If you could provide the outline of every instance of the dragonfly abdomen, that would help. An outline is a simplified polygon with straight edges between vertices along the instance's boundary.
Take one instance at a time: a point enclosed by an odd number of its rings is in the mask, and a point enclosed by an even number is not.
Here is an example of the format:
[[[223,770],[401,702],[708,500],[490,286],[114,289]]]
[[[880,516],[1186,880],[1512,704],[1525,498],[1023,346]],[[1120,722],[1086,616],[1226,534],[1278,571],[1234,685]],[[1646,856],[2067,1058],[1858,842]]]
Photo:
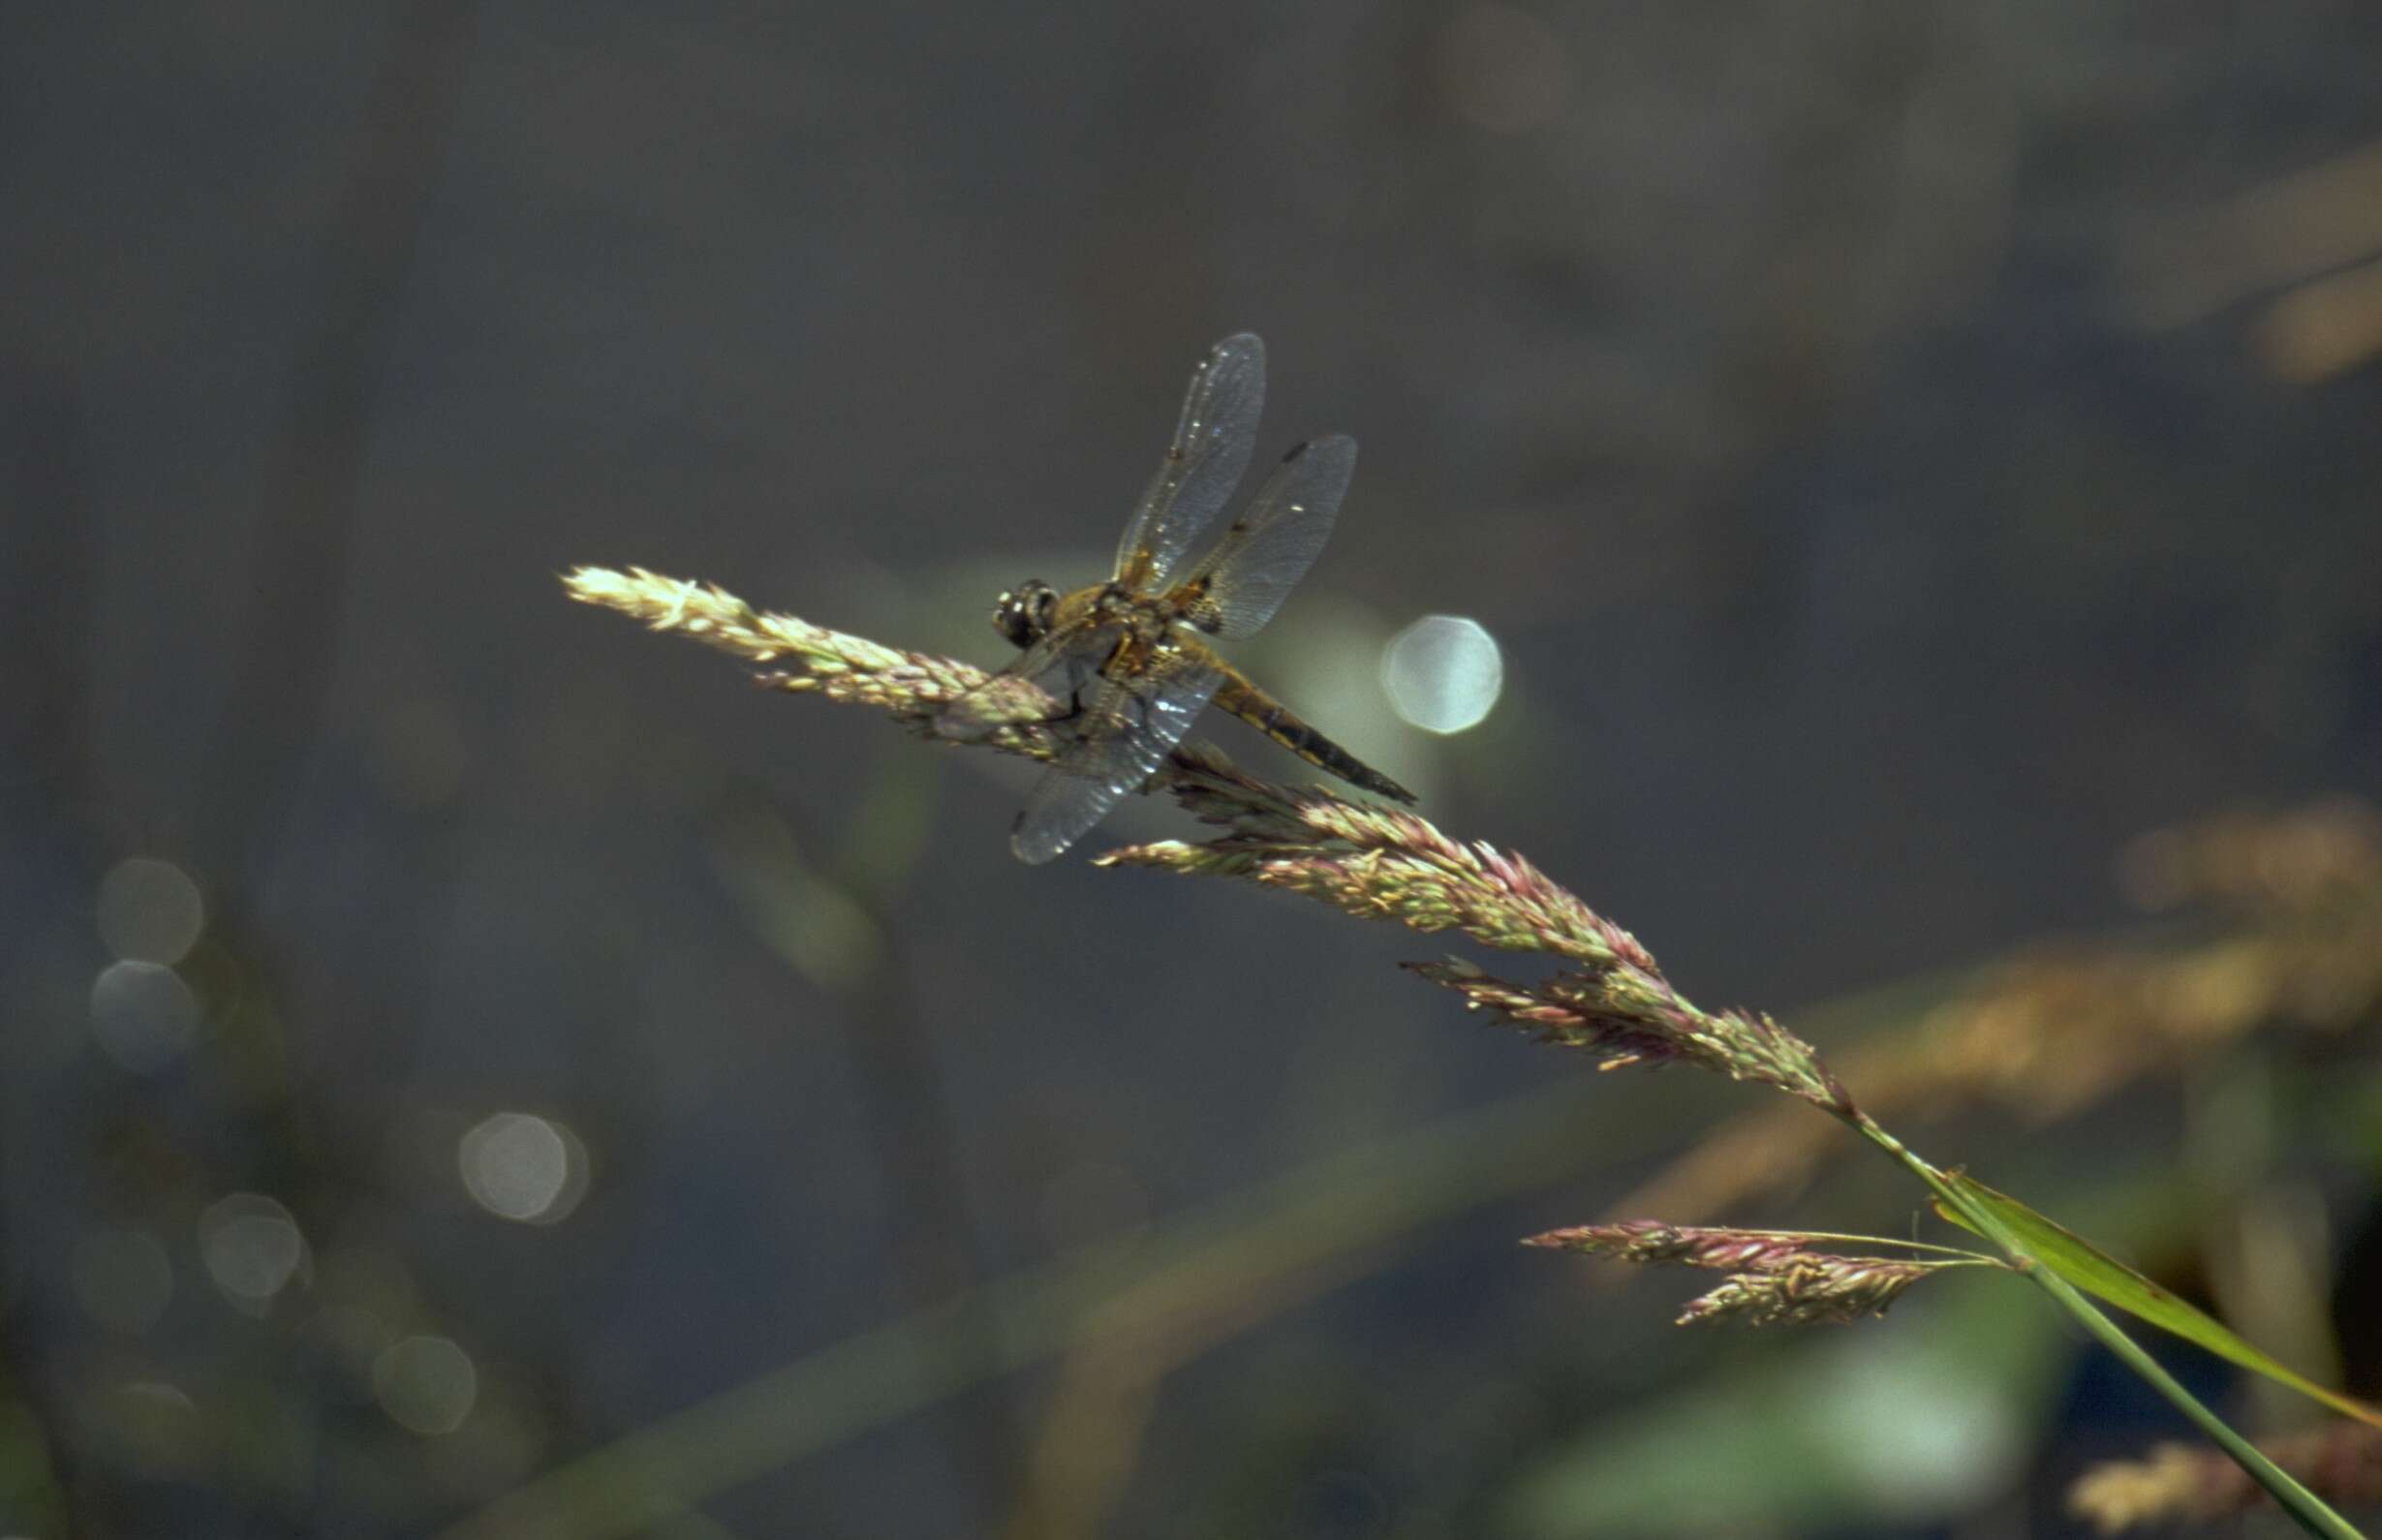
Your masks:
[[[1214,702],[1303,759],[1354,785],[1408,804],[1417,798],[1400,785],[1367,765],[1246,679],[1233,674],[1215,695]]]

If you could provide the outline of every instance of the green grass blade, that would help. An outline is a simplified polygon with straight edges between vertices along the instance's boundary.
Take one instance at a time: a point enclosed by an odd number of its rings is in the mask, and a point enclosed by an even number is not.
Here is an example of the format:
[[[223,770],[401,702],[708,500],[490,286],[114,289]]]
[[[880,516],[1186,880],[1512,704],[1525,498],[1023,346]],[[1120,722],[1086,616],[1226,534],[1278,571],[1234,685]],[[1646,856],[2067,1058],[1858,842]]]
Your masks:
[[[2284,1366],[2204,1312],[2026,1205],[1961,1172],[1947,1172],[1945,1180],[2002,1220],[2024,1243],[2028,1252],[2076,1287],[2149,1323],[2175,1334],[2230,1362],[2300,1392],[2342,1415],[2382,1428],[2382,1410],[2326,1388]],[[1938,1205],[1938,1212],[1964,1228],[1975,1229],[1948,1205]]]

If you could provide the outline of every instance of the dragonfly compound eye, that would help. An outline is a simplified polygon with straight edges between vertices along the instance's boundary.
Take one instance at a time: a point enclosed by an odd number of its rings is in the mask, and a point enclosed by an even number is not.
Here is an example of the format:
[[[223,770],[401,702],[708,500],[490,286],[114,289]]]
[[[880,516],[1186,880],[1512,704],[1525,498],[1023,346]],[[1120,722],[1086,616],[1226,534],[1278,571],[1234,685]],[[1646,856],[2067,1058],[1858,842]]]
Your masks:
[[[1014,646],[1025,648],[1047,631],[1056,600],[1055,594],[1046,584],[1031,580],[1015,590],[1003,593],[996,601],[993,619],[996,630]]]

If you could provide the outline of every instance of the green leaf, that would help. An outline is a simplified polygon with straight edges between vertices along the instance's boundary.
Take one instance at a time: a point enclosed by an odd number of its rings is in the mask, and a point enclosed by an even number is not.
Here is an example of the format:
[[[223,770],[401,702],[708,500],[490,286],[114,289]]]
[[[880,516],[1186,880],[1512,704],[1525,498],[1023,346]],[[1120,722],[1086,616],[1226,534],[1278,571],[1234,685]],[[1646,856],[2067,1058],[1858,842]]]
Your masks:
[[[2315,1383],[2247,1342],[2221,1323],[2033,1209],[1960,1171],[1943,1173],[1948,1185],[1988,1212],[2019,1239],[2027,1254],[2082,1291],[2184,1339],[2228,1361],[2296,1390],[2345,1416],[2382,1428],[2382,1411]],[[1951,1206],[1938,1201],[1937,1210],[1946,1218],[1973,1232],[1982,1233]]]

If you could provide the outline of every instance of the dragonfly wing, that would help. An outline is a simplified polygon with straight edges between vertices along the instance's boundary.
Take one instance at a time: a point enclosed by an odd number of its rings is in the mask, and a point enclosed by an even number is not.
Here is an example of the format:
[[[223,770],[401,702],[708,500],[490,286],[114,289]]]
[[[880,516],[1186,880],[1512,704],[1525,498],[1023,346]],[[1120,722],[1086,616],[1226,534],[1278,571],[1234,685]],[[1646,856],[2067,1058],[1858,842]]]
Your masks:
[[[1121,634],[1117,628],[1080,626],[1056,631],[1036,641],[1006,666],[944,706],[933,721],[939,737],[974,742],[1002,726],[1051,719],[1050,699],[1055,699],[1063,712],[1114,650]],[[1021,688],[1029,683],[1039,691]]]
[[[1216,344],[1194,373],[1186,395],[1174,440],[1123,533],[1115,568],[1116,579],[1134,589],[1159,589],[1197,535],[1229,499],[1245,472],[1253,452],[1264,396],[1264,348],[1256,334],[1239,333]]]
[[[1018,858],[1034,865],[1052,860],[1097,824],[1124,796],[1143,786],[1189,729],[1218,689],[1222,677],[1215,668],[1180,660],[1156,665],[1138,680],[1139,690],[1118,680],[1103,679],[1082,711],[1079,736],[1035,786],[1013,828],[1011,847]]]
[[[1356,458],[1356,441],[1345,435],[1331,435],[1296,447],[1262,486],[1257,496],[1177,591],[1198,588],[1215,607],[1220,636],[1236,637],[1253,634],[1269,621],[1324,546],[1352,476]]]

